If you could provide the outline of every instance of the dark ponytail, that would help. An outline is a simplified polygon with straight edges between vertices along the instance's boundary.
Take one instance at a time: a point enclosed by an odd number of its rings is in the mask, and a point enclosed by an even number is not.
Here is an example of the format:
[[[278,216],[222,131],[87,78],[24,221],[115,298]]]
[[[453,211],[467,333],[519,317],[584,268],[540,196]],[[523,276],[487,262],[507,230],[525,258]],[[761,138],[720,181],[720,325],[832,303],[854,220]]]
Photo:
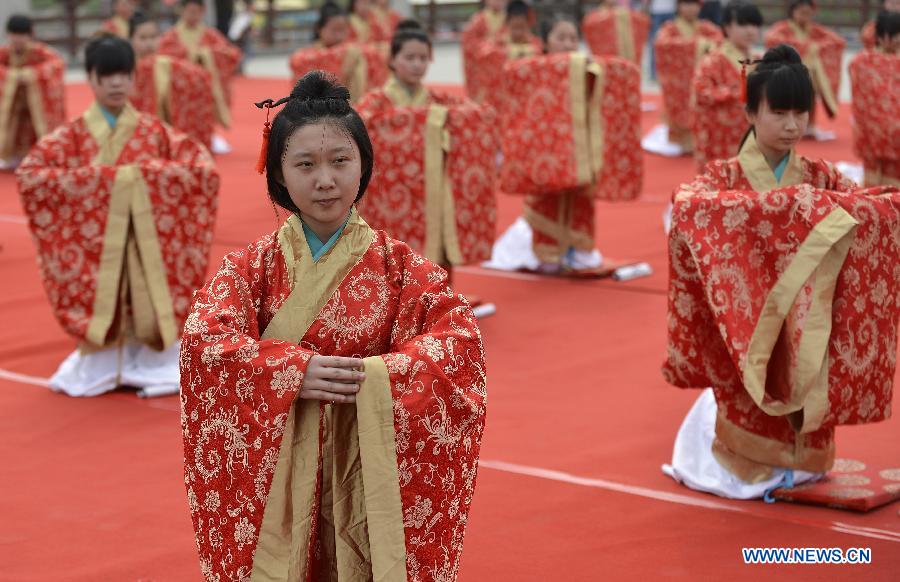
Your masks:
[[[282,183],[282,159],[288,139],[296,130],[307,125],[322,122],[334,123],[346,132],[356,144],[360,152],[362,172],[356,202],[363,196],[371,178],[374,162],[373,148],[365,125],[358,113],[350,106],[350,92],[334,78],[321,71],[311,71],[302,77],[296,84],[290,95],[276,102],[268,100],[256,104],[259,108],[285,106],[272,121],[266,156],[266,169],[268,193],[273,202],[292,213],[300,213],[291,199],[288,190]]]

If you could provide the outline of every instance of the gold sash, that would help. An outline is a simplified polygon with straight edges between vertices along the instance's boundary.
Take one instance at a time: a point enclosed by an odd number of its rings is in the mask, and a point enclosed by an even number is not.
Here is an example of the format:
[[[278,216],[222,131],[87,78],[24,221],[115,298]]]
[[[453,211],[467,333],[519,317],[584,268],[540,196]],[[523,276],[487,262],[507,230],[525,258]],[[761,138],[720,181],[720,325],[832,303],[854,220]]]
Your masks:
[[[357,397],[356,405],[325,405],[318,401],[296,398],[291,408],[264,513],[251,576],[253,582],[304,582],[308,577],[314,542],[321,543],[320,579],[349,582],[406,580],[405,538],[395,443],[392,396],[388,372],[381,356],[364,358],[366,378]],[[279,231],[279,241],[294,288],[263,334],[263,338],[299,342],[330,298],[372,244],[374,233],[355,211],[334,247],[314,263],[299,218],[291,216]],[[321,497],[317,499],[317,480],[321,476]]]

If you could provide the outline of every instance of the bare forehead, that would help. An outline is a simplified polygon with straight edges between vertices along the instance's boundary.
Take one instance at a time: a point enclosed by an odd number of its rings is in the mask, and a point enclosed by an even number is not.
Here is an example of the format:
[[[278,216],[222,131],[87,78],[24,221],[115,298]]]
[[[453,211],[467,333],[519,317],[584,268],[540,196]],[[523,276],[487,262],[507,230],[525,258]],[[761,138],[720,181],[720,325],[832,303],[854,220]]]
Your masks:
[[[341,152],[354,153],[358,152],[358,148],[350,133],[338,124],[325,122],[308,124],[296,129],[289,138],[285,152],[286,155],[297,155]]]

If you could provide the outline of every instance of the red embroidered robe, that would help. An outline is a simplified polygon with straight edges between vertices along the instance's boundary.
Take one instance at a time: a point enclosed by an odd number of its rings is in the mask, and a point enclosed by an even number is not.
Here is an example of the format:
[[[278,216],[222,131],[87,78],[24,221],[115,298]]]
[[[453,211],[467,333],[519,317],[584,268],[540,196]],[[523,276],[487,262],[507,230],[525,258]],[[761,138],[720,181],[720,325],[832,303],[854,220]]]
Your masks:
[[[827,162],[804,159],[793,152],[779,184],[751,135],[738,157],[709,164],[705,173],[676,192],[670,237],[669,342],[664,374],[671,384],[683,388],[713,386],[718,408],[713,454],[733,473],[748,483],[770,478],[772,466],[820,472],[830,469],[834,456],[834,426],[875,422],[889,417],[897,348],[897,322],[900,309],[896,271],[900,253],[900,192],[895,188],[858,189]]]
[[[229,127],[231,123],[230,105],[231,101],[230,83],[240,62],[242,54],[240,49],[233,44],[216,29],[203,25],[192,29],[188,27],[181,21],[161,36],[158,49],[159,54],[187,60],[197,63],[210,73],[217,121],[224,127]]]
[[[719,28],[712,24],[702,20],[691,23],[679,17],[662,25],[655,38],[654,47],[656,58],[656,70],[662,93],[666,121],[668,128],[669,141],[680,145],[687,151],[692,151],[693,147],[691,108],[692,92],[692,84],[695,71],[704,56],[722,40],[722,34]]]
[[[640,67],[642,63],[643,50],[648,38],[650,26],[650,20],[646,15],[640,12],[621,7],[612,8],[600,7],[584,17],[582,24],[582,29],[585,41],[592,54],[599,56],[617,56],[630,61]]]
[[[642,189],[643,161],[640,145],[640,72],[635,65],[617,57],[607,57],[588,63],[585,54],[562,53],[512,61],[504,69],[506,104],[501,110],[502,151],[501,188],[505,193],[526,195],[524,217],[533,228],[535,254],[544,262],[558,262],[562,252],[571,247],[581,250],[594,250],[594,198],[614,201],[635,199]]]
[[[398,241],[368,227],[354,212],[336,245],[314,264],[298,218],[292,216],[279,231],[227,256],[218,272],[197,295],[182,338],[182,417],[185,457],[185,479],[203,575],[208,580],[312,580],[455,581],[474,487],[485,414],[486,380],[481,333],[465,299],[448,289],[446,272]],[[313,354],[364,357],[366,375],[355,404],[333,405],[297,397]]]
[[[485,9],[473,14],[460,35],[460,42],[462,50],[464,80],[467,96],[480,104],[485,101],[487,89],[485,84],[495,72],[485,67],[482,56],[483,52],[492,45],[499,43],[504,43],[508,33],[505,26],[505,14]]]
[[[36,245],[44,286],[58,321],[67,333],[93,347],[112,345],[127,329],[144,343],[160,350],[177,340],[194,290],[203,284],[213,232],[219,179],[209,152],[193,140],[127,105],[112,130],[96,103],[79,118],[44,137],[19,166],[16,175],[22,202]]]
[[[765,47],[770,48],[782,43],[792,45],[800,54],[804,63],[809,69],[817,93],[830,116],[834,117],[837,111],[843,52],[846,42],[840,35],[821,25],[812,23],[807,30],[800,29],[792,20],[782,20],[771,26],[764,38]]]
[[[356,102],[369,90],[385,83],[389,74],[385,53],[373,45],[350,43],[343,43],[328,48],[318,45],[299,49],[291,55],[289,63],[294,79],[294,83],[307,73],[314,70],[322,70],[332,74],[342,82],[350,91],[352,101]]]
[[[354,13],[349,16],[349,30],[348,41],[365,44],[383,45],[390,43],[393,33],[390,20],[382,18],[373,7],[368,16],[364,18]]]
[[[8,47],[0,47],[0,159],[24,156],[38,139],[65,122],[65,100],[64,81],[65,63],[58,53],[45,44],[31,41],[24,55],[13,54]]]
[[[210,146],[212,137],[212,127],[215,121],[215,109],[211,76],[204,68],[187,60],[177,59],[163,55],[148,55],[138,61],[135,69],[133,94],[130,99],[135,108],[140,111],[154,115],[208,147]]]
[[[860,32],[860,39],[865,50],[873,50],[877,47],[876,30],[876,24],[874,20],[871,20],[863,26]]]
[[[729,159],[737,154],[741,140],[749,128],[742,99],[742,85],[740,60],[748,58],[726,39],[718,48],[703,58],[693,77],[693,96],[692,119],[694,142],[694,158],[700,171],[708,161]]]
[[[495,193],[497,140],[495,112],[490,108],[422,87],[412,96],[393,76],[384,87],[367,94],[359,104],[358,110],[365,121],[378,158],[367,193],[360,204],[360,213],[373,226],[406,243],[430,259],[442,265],[474,264],[489,259],[496,232],[496,198]]]
[[[879,51],[865,51],[858,54],[850,64],[849,71],[853,96],[852,105],[854,124],[854,151],[864,161],[866,185],[892,184],[900,186],[900,121],[898,115],[900,105],[900,56]]]

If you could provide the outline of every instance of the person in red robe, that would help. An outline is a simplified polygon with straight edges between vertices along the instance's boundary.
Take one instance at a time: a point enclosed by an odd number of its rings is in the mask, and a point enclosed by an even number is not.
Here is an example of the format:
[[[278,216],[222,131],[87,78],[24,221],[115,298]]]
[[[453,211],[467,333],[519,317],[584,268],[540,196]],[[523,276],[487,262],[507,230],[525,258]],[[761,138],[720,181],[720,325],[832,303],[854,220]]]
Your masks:
[[[694,73],[702,58],[723,40],[721,29],[709,22],[699,19],[702,0],[678,0],[676,19],[662,25],[655,38],[654,49],[656,56],[656,71],[663,97],[665,125],[643,140],[645,149],[665,155],[681,155],[693,152],[693,142],[691,112],[692,84]]]
[[[528,270],[542,273],[574,275],[596,274],[602,266],[602,256],[596,248],[594,199],[632,200],[640,193],[643,174],[642,153],[640,149],[640,72],[636,65],[618,57],[599,57],[593,62],[578,51],[577,25],[567,17],[557,16],[542,25],[548,54],[509,62],[504,69],[505,103],[500,112],[501,141],[503,156],[500,187],[505,193],[524,196],[523,214],[495,243],[488,267],[506,270]]]
[[[464,80],[467,96],[471,99],[480,103],[484,101],[486,93],[485,82],[491,73],[483,67],[479,58],[484,46],[503,42],[507,34],[505,23],[507,0],[485,0],[484,7],[469,19],[460,36],[460,42],[462,50]]]
[[[198,64],[208,71],[211,77],[217,122],[227,129],[231,124],[230,104],[231,100],[230,84],[241,59],[241,51],[216,29],[204,24],[205,6],[203,0],[181,0],[181,15],[175,26],[163,34],[160,40],[158,50],[159,54],[187,60]],[[213,136],[213,152],[218,153],[225,153],[231,150],[226,141],[217,135]]]
[[[860,32],[860,39],[865,50],[873,50],[877,47],[876,30],[876,21],[873,19],[866,23],[862,28]],[[880,11],[900,12],[900,0],[881,0],[880,5]]]
[[[752,48],[759,38],[762,16],[758,8],[752,4],[736,0],[729,3],[723,11],[723,29],[725,33],[725,40],[702,60],[695,73],[693,80],[692,118],[694,143],[694,157],[698,170],[702,170],[707,162],[719,159],[729,159],[736,154],[748,127],[744,121],[744,105],[742,85],[742,63],[752,60]]]
[[[372,18],[376,26],[387,33],[388,38],[392,38],[397,29],[398,24],[403,20],[402,15],[390,7],[390,0],[373,0],[372,11]]]
[[[85,66],[95,101],[82,116],[42,138],[17,169],[16,176],[22,203],[35,242],[45,290],[61,327],[78,342],[78,348],[63,363],[50,380],[50,388],[74,396],[96,396],[122,385],[177,393],[178,385],[178,343],[193,291],[203,283],[213,231],[219,179],[209,152],[190,137],[170,128],[155,117],[136,111],[128,102],[135,61],[130,43],[118,37],[108,36],[93,39],[85,49]]]
[[[419,580],[423,582],[456,582],[474,488],[485,419],[486,375],[481,332],[465,300],[449,287],[445,271],[404,244],[369,226],[354,209],[367,190],[375,156],[363,122],[349,104],[349,92],[317,71],[301,79],[288,98],[258,104],[285,107],[275,116],[263,156],[270,199],[291,214],[279,229],[226,256],[217,272],[196,295],[184,331],[182,349],[182,427],[187,495],[203,575],[206,580]]]
[[[211,147],[212,131],[215,120],[215,110],[211,76],[203,67],[190,61],[157,54],[159,35],[158,24],[137,11],[130,21],[130,38],[137,60],[134,78],[134,88],[130,100],[133,106],[140,111],[154,115],[197,140],[207,147]]]
[[[895,189],[860,190],[828,162],[801,157],[793,148],[803,136],[815,96],[811,75],[792,46],[782,45],[769,50],[747,80],[747,118],[752,125],[737,157],[711,162],[701,176],[677,189],[669,245],[670,263],[668,359],[662,371],[670,383],[681,388],[708,387],[685,418],[676,439],[672,462],[663,471],[689,487],[731,498],[760,498],[774,489],[818,479],[834,462],[834,426],[874,422],[888,417],[896,364],[898,305],[891,298],[891,284],[900,254],[900,191]]]
[[[374,0],[350,0],[348,7],[349,19],[349,40],[359,43],[371,43],[377,45],[385,45],[390,42],[392,34],[390,17],[381,18],[386,15],[376,6]]]
[[[48,46],[34,40],[32,20],[25,15],[13,15],[8,19],[6,27],[8,44],[0,48],[0,169],[14,169],[36,141],[65,121],[65,100],[64,81],[65,63],[61,56]]]
[[[359,207],[360,214],[375,228],[382,229],[445,268],[452,277],[453,266],[479,263],[489,258],[496,227],[496,201],[495,192],[497,141],[495,112],[484,106],[425,86],[423,82],[432,56],[432,41],[417,21],[401,21],[391,43],[391,77],[382,87],[367,93],[357,106],[379,154],[379,162],[369,187],[370,195]]]
[[[788,18],[771,25],[764,38],[764,44],[768,48],[781,44],[788,44],[796,48],[803,58],[805,63],[810,70],[817,93],[829,117],[833,117],[837,114],[843,50],[846,44],[844,38],[828,28],[814,22],[817,6],[814,0],[794,0],[789,5]],[[814,107],[807,130],[807,137],[819,140],[835,139],[834,133],[821,130],[815,125],[816,111]]]
[[[312,70],[323,70],[335,76],[350,90],[352,99],[355,103],[369,90],[384,83],[388,76],[387,60],[384,51],[372,44],[363,44],[356,42],[349,42],[349,25],[346,13],[336,3],[328,1],[320,7],[319,16],[314,29],[314,41],[312,45],[298,49],[290,56],[289,63],[295,82]]]
[[[601,0],[600,5],[584,17],[582,24],[585,41],[592,54],[599,56],[619,56],[641,67],[643,51],[647,41],[650,28],[650,19],[644,13],[622,6],[615,0]]]
[[[128,39],[130,29],[128,24],[135,12],[135,7],[134,0],[114,0],[113,5],[113,13],[112,17],[103,22],[101,30],[113,34],[122,38]]]
[[[850,64],[849,71],[853,96],[852,105],[854,124],[853,131],[855,152],[863,160],[865,171],[865,185],[872,186],[884,184],[900,185],[900,93],[897,89],[900,85],[900,12],[881,11],[876,22],[878,45],[876,49],[860,52]]]

